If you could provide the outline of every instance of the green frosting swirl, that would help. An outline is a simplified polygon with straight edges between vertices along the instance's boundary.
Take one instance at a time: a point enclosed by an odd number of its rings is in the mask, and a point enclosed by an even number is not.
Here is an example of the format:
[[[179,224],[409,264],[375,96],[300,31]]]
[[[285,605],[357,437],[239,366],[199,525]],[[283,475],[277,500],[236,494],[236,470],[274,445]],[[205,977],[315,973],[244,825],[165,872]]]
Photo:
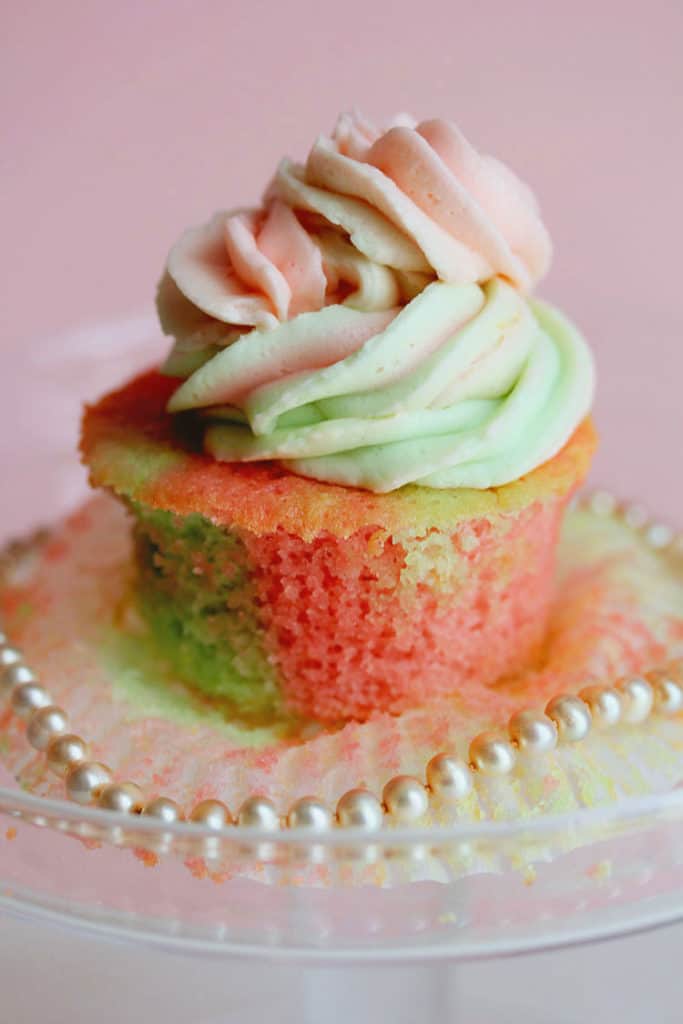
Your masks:
[[[200,409],[206,420],[205,449],[217,459],[228,461],[278,460],[300,475],[384,493],[411,482],[435,488],[490,488],[517,479],[557,454],[589,411],[595,384],[591,354],[577,329],[549,304],[529,300],[497,276],[483,285],[431,282],[402,308],[372,314],[378,320],[368,325],[368,314],[345,303],[302,314],[271,329],[247,332],[198,368],[172,397],[171,410]],[[353,350],[341,358],[325,356],[332,337]]]

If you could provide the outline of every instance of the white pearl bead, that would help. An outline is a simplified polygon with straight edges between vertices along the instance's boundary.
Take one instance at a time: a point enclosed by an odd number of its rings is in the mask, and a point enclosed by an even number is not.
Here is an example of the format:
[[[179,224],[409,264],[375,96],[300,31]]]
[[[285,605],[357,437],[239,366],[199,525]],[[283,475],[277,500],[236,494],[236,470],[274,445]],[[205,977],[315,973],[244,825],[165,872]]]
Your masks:
[[[65,733],[68,727],[68,717],[62,709],[54,705],[49,705],[35,711],[31,716],[27,729],[27,737],[30,744],[36,749],[42,751],[46,750],[51,741],[54,737]]]
[[[607,518],[613,516],[617,508],[617,502],[613,495],[606,491],[597,491],[592,494],[588,500],[588,505],[591,511],[599,516]]]
[[[551,700],[546,707],[546,713],[557,726],[559,742],[572,743],[581,741],[589,734],[591,727],[591,717],[589,709],[580,698],[572,695],[559,695]]]
[[[0,695],[9,693],[18,682],[30,681],[34,678],[30,670],[23,665],[20,652],[13,648],[0,648]],[[19,679],[17,672],[21,668],[23,677]],[[26,679],[26,673],[30,673],[30,677]]]
[[[429,788],[435,798],[446,803],[454,804],[466,798],[472,790],[472,777],[468,765],[460,759],[447,753],[441,753],[434,756],[426,766],[426,780]]]
[[[659,523],[653,523],[647,528],[646,535],[646,542],[653,548],[657,550],[662,550],[668,547],[674,539],[675,535],[674,531],[667,524]]]
[[[184,820],[184,815],[179,805],[173,800],[169,798],[161,796],[154,799],[145,805],[142,813],[146,816],[154,818],[159,820],[166,824],[172,824],[176,822]]]
[[[394,777],[385,786],[383,792],[383,802],[387,812],[395,821],[405,824],[416,822],[426,814],[429,804],[427,791],[420,781],[410,776],[403,775]]]
[[[88,744],[80,737],[74,734],[64,734],[51,740],[47,748],[47,759],[48,767],[56,774],[63,777],[76,765],[85,761],[89,754]]]
[[[623,506],[621,510],[622,517],[626,524],[635,530],[640,530],[648,525],[650,517],[646,508],[642,504],[634,503]]]
[[[6,669],[21,662],[22,658],[21,653],[18,649],[3,644],[0,648],[0,678],[6,670]]]
[[[314,797],[303,797],[296,801],[289,810],[287,817],[287,826],[291,829],[298,829],[319,832],[328,830],[332,826],[333,820],[331,812],[323,802]]]
[[[652,686],[654,698],[654,709],[657,713],[668,716],[676,714],[683,709],[683,686],[679,685],[668,672],[662,671],[649,672],[647,677]]]
[[[15,713],[22,718],[29,718],[36,710],[49,706],[52,702],[50,697],[46,690],[37,682],[27,682],[18,686],[13,690],[11,699],[12,707]]]
[[[547,715],[534,709],[524,709],[512,716],[508,725],[508,731],[510,738],[520,751],[532,753],[543,753],[551,751],[556,747],[558,738],[557,726]]]
[[[9,693],[18,686],[26,683],[35,682],[36,678],[32,670],[21,662],[18,662],[4,669],[2,680],[2,687],[4,691]]]
[[[103,788],[111,782],[111,772],[106,766],[99,762],[93,762],[85,761],[73,767],[66,777],[66,790],[69,797],[76,802],[84,805],[89,804],[98,797]]]
[[[232,824],[232,817],[228,808],[225,804],[220,801],[213,799],[205,799],[197,804],[191,812],[189,821],[201,824],[210,829],[215,830],[219,830]]]
[[[4,647],[9,646],[9,641],[7,636],[4,631],[0,627],[0,649]]]
[[[100,808],[122,813],[139,814],[142,810],[144,803],[144,794],[137,784],[130,782],[106,784],[98,796],[97,803]]]
[[[622,699],[620,693],[614,688],[597,685],[592,685],[581,690],[579,696],[589,708],[593,725],[600,729],[610,728],[618,724],[622,717]]]
[[[268,798],[261,796],[253,796],[246,799],[241,806],[238,815],[238,825],[248,827],[254,827],[270,831],[276,831],[279,827],[279,816],[273,803]]]
[[[624,721],[630,724],[639,724],[646,720],[653,708],[654,700],[654,694],[653,689],[648,680],[638,675],[625,678],[618,683],[618,689],[622,698],[622,716]]]
[[[345,792],[338,802],[336,810],[337,820],[340,826],[346,828],[361,828],[368,831],[373,831],[378,829],[382,826],[384,815],[381,803],[374,794],[367,790],[359,788]]]
[[[484,775],[504,775],[510,773],[514,767],[516,760],[516,754],[513,745],[498,733],[491,731],[486,731],[473,738],[469,748],[469,759],[473,769]]]

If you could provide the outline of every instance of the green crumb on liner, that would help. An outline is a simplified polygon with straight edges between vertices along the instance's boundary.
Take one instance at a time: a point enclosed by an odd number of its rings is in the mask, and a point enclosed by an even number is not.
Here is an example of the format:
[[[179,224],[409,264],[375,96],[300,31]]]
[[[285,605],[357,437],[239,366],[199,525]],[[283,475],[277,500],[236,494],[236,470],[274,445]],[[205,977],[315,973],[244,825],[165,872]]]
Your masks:
[[[245,720],[222,705],[211,702],[182,683],[160,656],[155,642],[147,635],[112,627],[103,632],[100,643],[100,651],[107,674],[112,681],[114,695],[127,705],[129,718],[133,721],[156,717],[191,728],[209,726],[230,741],[241,746],[260,748],[289,737],[296,725],[293,719],[275,715],[260,724]]]

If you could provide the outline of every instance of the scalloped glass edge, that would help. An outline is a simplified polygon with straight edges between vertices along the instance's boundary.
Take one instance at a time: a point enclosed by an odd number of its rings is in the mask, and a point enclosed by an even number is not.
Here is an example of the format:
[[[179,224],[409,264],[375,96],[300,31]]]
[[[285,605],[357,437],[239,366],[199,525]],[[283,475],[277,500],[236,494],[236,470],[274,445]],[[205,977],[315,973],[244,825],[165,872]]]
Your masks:
[[[598,830],[602,833],[611,826],[618,832],[640,824],[683,819],[683,788],[661,793],[623,799],[611,804],[518,821],[489,821],[441,826],[386,827],[370,832],[361,828],[348,828],[312,834],[302,829],[272,831],[250,826],[228,826],[218,829],[186,821],[166,823],[150,818],[75,804],[65,800],[46,798],[0,786],[0,812],[41,827],[48,827],[83,838],[101,840],[117,846],[144,847],[145,841],[162,838],[177,842],[177,853],[196,852],[197,844],[207,840],[220,845],[222,856],[233,848],[243,861],[245,844],[256,842],[283,849],[323,848],[348,850],[352,846],[363,848],[369,845],[393,849],[482,842],[493,847],[520,840],[535,843],[558,835],[580,841],[579,836]]]

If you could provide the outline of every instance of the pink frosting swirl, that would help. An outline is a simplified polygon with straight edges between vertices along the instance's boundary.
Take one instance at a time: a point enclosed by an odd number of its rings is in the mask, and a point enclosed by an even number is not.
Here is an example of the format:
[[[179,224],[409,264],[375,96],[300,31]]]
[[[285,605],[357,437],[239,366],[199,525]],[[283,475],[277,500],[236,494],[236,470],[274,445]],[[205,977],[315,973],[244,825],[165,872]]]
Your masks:
[[[357,113],[341,116],[331,137],[320,136],[303,166],[284,159],[259,208],[216,214],[209,223],[186,231],[171,251],[166,269],[180,292],[195,308],[197,319],[189,333],[202,329],[204,341],[222,324],[269,329],[302,313],[343,301],[360,310],[374,313],[405,304],[432,279],[458,284],[482,282],[501,275],[522,291],[528,291],[548,268],[552,247],[531,192],[507,167],[492,157],[479,154],[452,123],[442,120],[415,121],[403,116],[381,133]],[[178,321],[162,288],[160,306],[163,326],[178,337],[189,332]],[[208,338],[221,345],[223,338]]]

